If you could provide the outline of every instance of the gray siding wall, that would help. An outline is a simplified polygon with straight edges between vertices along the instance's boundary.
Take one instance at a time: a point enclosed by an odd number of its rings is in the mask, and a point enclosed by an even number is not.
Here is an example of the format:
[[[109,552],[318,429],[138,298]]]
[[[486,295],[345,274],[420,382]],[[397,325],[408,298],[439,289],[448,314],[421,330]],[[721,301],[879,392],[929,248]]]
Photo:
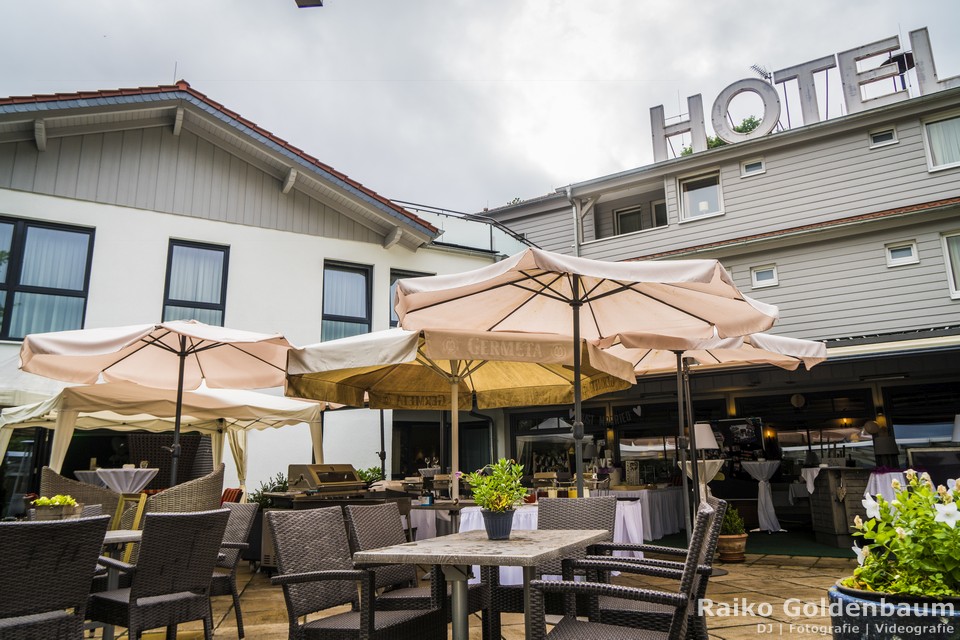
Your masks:
[[[587,244],[582,248],[582,256],[599,259],[618,260],[814,223],[822,222],[953,197],[960,195],[960,169],[928,172],[921,123],[917,117],[889,122],[895,125],[899,143],[870,150],[868,131],[877,127],[855,129],[813,142],[758,153],[754,147],[711,167],[720,171],[724,208],[723,216],[680,222],[677,195],[677,178],[686,174],[668,176],[664,178],[669,226],[638,234],[607,238]],[[740,178],[740,160],[762,156],[766,165],[765,174]]]
[[[537,215],[512,218],[496,217],[500,222],[516,233],[523,234],[542,249],[565,254],[572,254],[574,241],[572,215],[570,205],[564,202],[564,205]]]
[[[169,128],[155,128],[50,139],[45,152],[39,152],[32,141],[0,145],[0,187],[260,227],[361,242],[381,243],[382,237],[334,209],[296,190],[282,195],[279,180],[233,155],[187,131],[173,137]]]

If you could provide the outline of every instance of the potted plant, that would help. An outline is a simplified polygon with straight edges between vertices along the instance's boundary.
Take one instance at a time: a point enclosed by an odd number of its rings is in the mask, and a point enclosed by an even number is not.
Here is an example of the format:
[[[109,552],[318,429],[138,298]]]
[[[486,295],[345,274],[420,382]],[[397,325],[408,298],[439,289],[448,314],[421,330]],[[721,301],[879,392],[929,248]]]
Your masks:
[[[61,495],[59,494],[52,497],[39,497],[34,500],[32,505],[35,510],[34,520],[58,520],[79,517],[82,511],[82,507],[71,495]]]
[[[960,527],[955,526],[960,518],[957,502],[960,498],[960,486],[934,486],[928,474],[911,470],[905,471],[906,486],[896,479],[892,481],[896,499],[888,503],[881,495],[863,497],[867,520],[855,516],[852,535],[863,545],[853,545],[859,563],[852,575],[840,580],[830,591],[831,609],[834,625],[853,625],[878,630],[878,639],[902,635],[903,626],[911,626],[914,637],[936,638],[955,637],[944,632],[945,627],[960,628]]]
[[[488,537],[491,541],[509,539],[515,507],[521,503],[527,491],[522,485],[523,466],[507,459],[500,459],[497,463],[489,464],[475,472],[463,475],[463,479],[472,489],[474,502],[480,507]]]
[[[720,561],[734,563],[745,561],[745,549],[748,537],[744,526],[744,522],[737,509],[732,505],[728,505],[723,518],[717,544],[718,557]]]

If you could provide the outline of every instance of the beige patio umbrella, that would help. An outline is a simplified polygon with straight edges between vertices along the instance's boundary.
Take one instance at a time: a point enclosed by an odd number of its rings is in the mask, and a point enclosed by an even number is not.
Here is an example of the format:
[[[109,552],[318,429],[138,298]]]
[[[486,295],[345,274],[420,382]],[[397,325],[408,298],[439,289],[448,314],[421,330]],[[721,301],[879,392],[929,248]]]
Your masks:
[[[480,409],[513,406],[568,404],[573,400],[576,379],[572,367],[575,357],[585,358],[577,391],[586,398],[627,388],[636,382],[630,364],[584,342],[577,349],[567,337],[543,334],[492,333],[448,330],[407,331],[402,329],[393,329],[292,349],[289,355],[285,390],[287,396],[320,399],[355,406],[364,406],[365,393],[371,409],[430,409],[451,411],[452,472],[459,471],[459,444],[458,413],[460,396],[474,396]],[[454,472],[451,493],[456,498],[458,490]]]
[[[180,452],[179,439],[183,391],[197,388],[203,380],[209,388],[255,389],[280,386],[283,382],[288,342],[280,334],[262,334],[208,325],[190,320],[152,324],[31,334],[24,339],[20,354],[20,369],[63,381],[91,384],[101,379],[108,382],[129,381],[152,387],[178,390],[171,453],[171,485],[176,484],[177,464]]]
[[[575,345],[581,339],[598,340],[624,333],[644,338],[646,347],[680,350],[696,346],[700,341],[755,333],[770,328],[778,317],[777,308],[743,296],[721,264],[714,260],[607,262],[562,255],[537,249],[528,249],[498,263],[465,273],[398,280],[396,308],[401,326],[410,330],[449,328],[486,331],[536,331],[570,336]],[[574,430],[577,464],[578,492],[582,492],[582,439],[581,397],[574,395]],[[577,378],[581,363],[575,350],[574,374]]]
[[[75,430],[108,429],[116,431],[138,431],[161,432],[173,431],[177,399],[177,391],[143,386],[128,381],[67,387],[55,396],[44,401],[5,409],[0,414],[0,460],[4,453],[14,429],[40,427],[55,430],[49,466],[59,473]],[[325,403],[308,402],[246,390],[210,389],[202,385],[197,390],[184,391],[182,399],[181,431],[202,433],[211,436],[215,467],[221,462],[225,435],[229,442],[241,485],[245,484],[246,470],[245,437],[247,430],[272,428],[303,423],[313,426],[322,420],[322,411],[330,407]]]

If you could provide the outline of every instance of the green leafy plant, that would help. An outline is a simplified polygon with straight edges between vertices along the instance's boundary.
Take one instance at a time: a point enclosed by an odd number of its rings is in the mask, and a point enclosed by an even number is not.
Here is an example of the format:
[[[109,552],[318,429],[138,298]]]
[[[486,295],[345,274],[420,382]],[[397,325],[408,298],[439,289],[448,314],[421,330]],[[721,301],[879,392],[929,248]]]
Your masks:
[[[250,502],[257,503],[263,509],[271,506],[271,498],[263,494],[270,492],[283,492],[288,490],[288,481],[286,477],[282,472],[278,472],[275,476],[269,479],[265,482],[260,482],[259,488],[250,493],[248,498]]]
[[[357,469],[357,474],[360,478],[362,480],[368,484],[384,479],[381,467],[379,466],[373,466],[366,469]]]
[[[729,504],[721,523],[720,535],[739,535],[745,533],[745,528],[744,521],[735,507]]]
[[[33,501],[33,506],[77,506],[78,504],[76,500],[69,495],[63,495],[59,494],[52,497],[39,497]]]
[[[475,472],[463,475],[463,479],[472,489],[474,501],[482,508],[490,511],[501,512],[508,511],[521,503],[526,493],[526,489],[521,485],[521,478],[523,474],[523,466],[507,459],[500,459],[497,463],[489,464]]]
[[[949,489],[941,485],[935,488],[927,473],[918,474],[912,469],[905,472],[907,486],[894,479],[895,500],[888,502],[881,495],[865,497],[862,502],[867,511],[866,522],[859,515],[855,518],[853,535],[865,543],[861,548],[855,544],[853,548],[859,563],[852,576],[842,582],[845,586],[866,590],[918,596],[960,596],[960,527],[955,526],[960,518],[957,502],[960,497],[960,487],[956,483]]]

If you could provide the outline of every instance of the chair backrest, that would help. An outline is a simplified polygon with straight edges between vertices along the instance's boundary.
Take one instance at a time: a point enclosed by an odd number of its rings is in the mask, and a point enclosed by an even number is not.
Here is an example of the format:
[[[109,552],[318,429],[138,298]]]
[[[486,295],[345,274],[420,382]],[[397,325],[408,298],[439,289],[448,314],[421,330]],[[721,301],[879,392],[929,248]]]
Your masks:
[[[110,518],[106,516],[53,521],[0,522],[0,547],[4,553],[3,569],[0,573],[0,619],[74,608],[82,621],[96,566]]]
[[[218,510],[186,513],[149,513],[144,516],[143,534],[137,561],[137,570],[131,582],[131,600],[183,592],[203,593],[208,591],[229,515],[227,508]]]
[[[399,507],[394,501],[374,505],[348,505],[344,507],[351,551],[353,552],[374,549],[408,542],[401,522]],[[375,568],[375,584],[376,588],[404,584],[416,584],[416,568],[412,565],[391,565]]]
[[[91,517],[103,515],[103,508],[101,504],[83,504],[81,511],[81,517]]]
[[[230,511],[222,542],[247,542],[259,505],[255,503],[226,503],[222,506]],[[224,556],[217,562],[217,566],[231,569],[236,566],[241,554],[241,549],[224,548],[221,552]]]
[[[603,541],[612,542],[616,516],[617,497],[612,496],[570,499],[566,498],[545,498],[538,501],[538,529],[550,530],[565,529],[606,529],[609,533]],[[562,575],[561,559],[555,559],[546,562],[539,566],[540,575]],[[585,546],[577,551],[568,553],[567,557],[582,557],[585,553]]]
[[[41,471],[40,490],[40,495],[47,497],[58,495],[70,495],[80,503],[85,505],[100,504],[104,514],[112,515],[116,510],[120,495],[109,489],[71,479],[61,475],[49,467],[43,467]]]
[[[678,592],[687,596],[688,600],[686,607],[679,607],[674,614],[670,628],[670,638],[681,638],[685,637],[689,616],[695,614],[697,602],[694,596],[694,590],[697,583],[698,569],[699,565],[705,564],[708,546],[707,536],[717,519],[717,510],[707,502],[702,502],[699,506],[694,524],[687,555],[682,573]]]
[[[336,570],[353,569],[352,560],[342,511],[340,507],[327,507],[315,509],[295,510],[272,510],[264,513],[274,541],[278,571],[280,575],[321,570]],[[359,606],[358,591],[354,582],[336,580],[285,585],[283,587],[289,615],[294,618],[348,603],[355,607]]]
[[[146,505],[146,512],[178,513],[196,511],[214,510],[219,509],[223,486],[224,465],[222,462],[218,468],[208,475],[176,485],[148,497]]]

